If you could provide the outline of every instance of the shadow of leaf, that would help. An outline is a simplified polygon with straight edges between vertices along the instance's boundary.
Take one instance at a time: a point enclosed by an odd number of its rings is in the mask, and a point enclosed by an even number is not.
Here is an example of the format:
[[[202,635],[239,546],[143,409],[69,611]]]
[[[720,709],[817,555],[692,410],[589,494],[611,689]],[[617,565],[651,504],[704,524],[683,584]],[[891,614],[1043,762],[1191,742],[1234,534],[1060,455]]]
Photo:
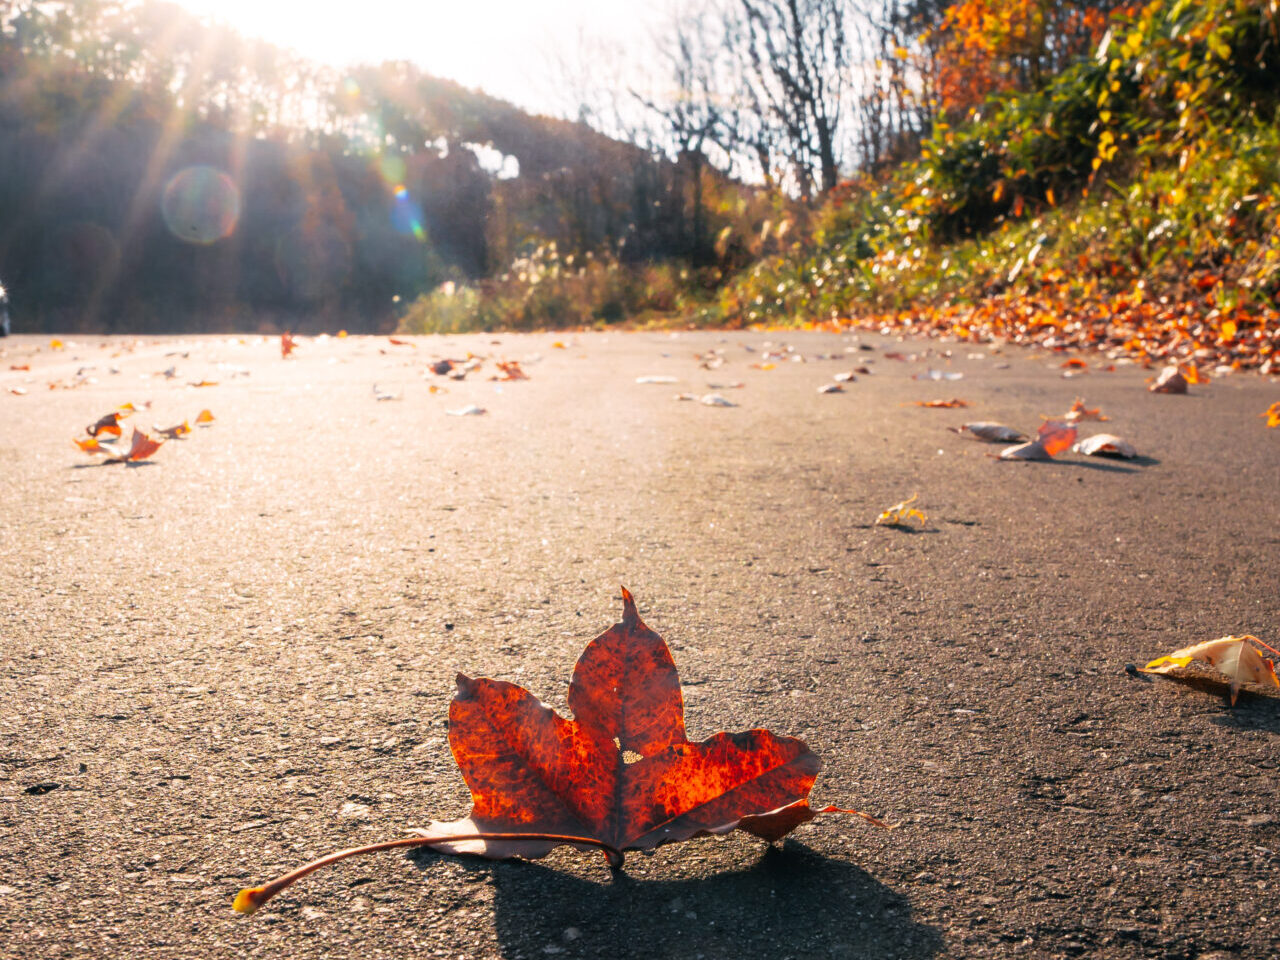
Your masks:
[[[1240,687],[1235,708],[1229,705],[1230,685],[1226,679],[1206,673],[1181,672],[1164,674],[1145,674],[1153,679],[1165,681],[1218,697],[1224,707],[1224,714],[1214,720],[1218,725],[1268,730],[1280,733],[1280,698],[1267,691],[1260,692],[1254,687],[1247,685]]]
[[[1136,473],[1140,471],[1132,467],[1124,466],[1114,460],[1098,458],[1097,459],[1063,460],[1055,459],[1049,462],[1063,466],[1078,467],[1106,472],[1121,473]]]
[[[1226,711],[1211,720],[1215,725],[1226,728],[1262,731],[1280,735],[1280,698],[1273,695],[1253,693],[1243,688],[1235,708]]]
[[[497,936],[505,957],[628,957],[718,960],[778,960],[785,957],[883,958],[890,960],[931,957],[940,951],[943,939],[936,929],[913,921],[908,901],[852,863],[824,856],[793,840],[780,848],[768,848],[757,862],[740,870],[691,879],[653,880],[621,872],[601,883],[533,863],[468,861],[492,877]],[[428,852],[413,857],[421,866],[433,862],[438,855]]]

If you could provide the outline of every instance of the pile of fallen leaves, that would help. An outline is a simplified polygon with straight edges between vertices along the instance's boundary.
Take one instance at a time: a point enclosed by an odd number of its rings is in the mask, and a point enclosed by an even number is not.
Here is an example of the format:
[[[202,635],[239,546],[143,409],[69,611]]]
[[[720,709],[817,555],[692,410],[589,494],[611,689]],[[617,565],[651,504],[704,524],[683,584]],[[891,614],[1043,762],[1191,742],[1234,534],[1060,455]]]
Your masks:
[[[471,816],[447,823],[433,823],[418,835],[333,853],[264,885],[241,890],[232,905],[237,912],[252,913],[291,884],[319,868],[359,854],[415,846],[498,859],[542,857],[559,845],[603,851],[613,869],[622,867],[625,850],[649,851],[666,844],[740,829],[772,843],[821,813],[850,812],[882,827],[887,825],[866,814],[832,807],[814,810],[807,799],[822,762],[801,740],[758,729],[735,734],[718,733],[698,743],[686,738],[681,686],[672,656],[663,639],[640,620],[632,595],[623,588],[624,619],[589,643],[575,667],[567,698],[575,719],[564,719],[522,687],[507,682],[461,675],[449,712],[449,744],[473,796]]]
[[[975,342],[999,340],[1060,350],[1085,349],[1100,351],[1112,359],[1127,357],[1143,363],[1186,363],[1209,367],[1215,372],[1255,370],[1265,374],[1280,374],[1280,311],[1272,308],[1221,308],[1209,299],[1170,303],[1144,296],[1140,288],[1131,293],[1083,299],[1073,295],[1065,283],[1045,283],[1037,293],[1012,289],[974,304],[952,303],[870,315],[843,321],[843,327],[889,333],[955,338]]]

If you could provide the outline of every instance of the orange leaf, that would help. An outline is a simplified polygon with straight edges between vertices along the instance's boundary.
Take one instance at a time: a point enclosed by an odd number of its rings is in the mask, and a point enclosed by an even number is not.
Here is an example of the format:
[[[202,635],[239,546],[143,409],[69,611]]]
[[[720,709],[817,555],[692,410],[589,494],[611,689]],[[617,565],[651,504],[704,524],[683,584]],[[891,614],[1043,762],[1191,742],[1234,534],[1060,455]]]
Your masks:
[[[807,797],[822,763],[802,741],[758,729],[736,734],[718,733],[696,744],[685,737],[683,693],[667,644],[640,620],[632,596],[623,588],[624,619],[591,642],[577,662],[567,697],[575,719],[564,719],[526,690],[508,682],[459,675],[449,714],[449,743],[474,800],[470,817],[447,823],[432,823],[424,835],[331,854],[263,886],[242,890],[232,906],[239,912],[252,913],[274,895],[318,867],[362,852],[425,845],[443,852],[475,854],[489,858],[540,857],[559,845],[603,850],[614,868],[622,866],[624,852],[740,829],[772,841],[830,808],[814,810]]]
[[[397,346],[407,346],[417,348],[415,343],[394,337],[389,337],[388,339],[390,344]]]
[[[1077,432],[1075,427],[1063,422],[1051,421],[1041,425],[1036,440],[1017,446],[1007,448],[1000,453],[999,459],[1012,460],[1051,460],[1053,456],[1069,448],[1076,439]]]
[[[182,422],[170,427],[165,427],[153,426],[153,430],[158,434],[168,439],[181,439],[192,432],[189,422],[185,420]]]
[[[493,377],[492,380],[507,381],[526,380],[530,378],[524,373],[518,361],[500,361],[495,364],[502,375]]]
[[[957,398],[946,400],[916,401],[912,405],[928,408],[958,408],[967,407],[970,405],[968,401]]]
[[[1197,385],[1208,384],[1210,381],[1208,376],[1204,373],[1193,363],[1179,364],[1178,369],[1185,379],[1188,384]]]
[[[280,344],[281,354],[281,358],[288,358],[295,348],[296,342],[289,331],[285,331],[281,336]]]
[[[105,451],[111,454],[107,461],[117,463],[146,460],[162,446],[164,441],[155,439],[135,427],[132,434],[130,447],[126,450],[114,445]]]
[[[1060,419],[1068,423],[1075,423],[1087,420],[1108,421],[1109,417],[1101,413],[1100,408],[1087,408],[1083,398],[1076,398],[1067,412],[1059,418],[1046,417],[1041,415],[1042,419],[1047,420]]]
[[[114,411],[105,415],[93,424],[86,428],[86,433],[95,438],[103,433],[118,437],[122,432],[118,422],[128,414],[118,411]]]
[[[1261,416],[1267,417],[1267,425],[1269,428],[1280,427],[1280,401],[1271,405]]]
[[[197,425],[206,425],[214,422],[215,418],[211,411],[208,409],[203,409],[197,416],[195,421]]]

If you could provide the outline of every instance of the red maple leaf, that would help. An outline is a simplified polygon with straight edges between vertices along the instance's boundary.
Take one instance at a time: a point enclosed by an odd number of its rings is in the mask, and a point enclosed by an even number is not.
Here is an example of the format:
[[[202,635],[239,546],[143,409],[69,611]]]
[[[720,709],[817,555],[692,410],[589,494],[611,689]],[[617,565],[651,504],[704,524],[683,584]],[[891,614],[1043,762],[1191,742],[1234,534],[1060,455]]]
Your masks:
[[[357,854],[407,846],[427,846],[443,852],[474,854],[490,858],[541,857],[560,844],[604,851],[612,868],[622,867],[624,850],[654,850],[658,845],[742,829],[772,843],[822,812],[851,812],[881,826],[887,826],[869,815],[830,807],[814,811],[807,798],[822,762],[802,741],[759,729],[736,734],[719,733],[701,742],[689,742],[685,733],[681,687],[673,659],[663,639],[640,620],[631,594],[623,587],[624,619],[588,644],[575,668],[567,699],[575,719],[564,719],[522,687],[502,681],[460,675],[449,713],[449,745],[474,798],[470,817],[432,825],[420,835],[333,853],[262,886],[240,891],[233,908],[250,914],[275,895],[313,870]]]

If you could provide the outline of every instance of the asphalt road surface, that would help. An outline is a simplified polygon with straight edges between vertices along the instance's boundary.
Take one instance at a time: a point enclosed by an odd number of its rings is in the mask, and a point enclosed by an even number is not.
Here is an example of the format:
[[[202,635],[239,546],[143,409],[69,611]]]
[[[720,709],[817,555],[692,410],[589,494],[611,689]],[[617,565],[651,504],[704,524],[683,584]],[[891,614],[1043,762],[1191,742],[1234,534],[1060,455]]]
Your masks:
[[[1280,690],[1247,689],[1231,710],[1219,682],[1177,683],[1125,671],[1182,645],[1235,633],[1280,642],[1280,434],[1259,418],[1280,388],[1255,376],[1222,377],[1183,396],[1151,395],[1137,366],[1062,378],[1063,356],[863,335],[647,332],[559,335],[304,340],[287,362],[273,339],[77,340],[54,352],[44,337],[0,342],[0,957],[23,958],[784,958],[1074,957],[1263,958],[1280,955]],[[232,895],[321,854],[466,814],[470,799],[447,749],[445,719],[456,671],[517,681],[562,711],[572,665],[585,643],[620,617],[619,584],[633,591],[646,622],[668,639],[682,676],[690,737],[760,726],[805,739],[825,762],[813,800],[858,808],[902,824],[892,833],[833,815],[803,827],[775,850],[744,834],[664,847],[612,876],[601,856],[562,849],[536,864],[392,853],[350,861],[306,879],[250,918],[232,914]],[[1112,418],[1081,430],[1122,434],[1145,456],[1135,463],[1062,455],[1056,463],[1010,463],[944,427],[992,419],[1029,431],[1081,395]],[[126,423],[169,425],[209,407],[217,419],[137,466],[99,465],[69,441],[124,401],[153,404]],[[920,533],[872,526],[879,511],[916,492],[929,521]],[[461,383],[426,372],[429,361],[473,353],[489,359]],[[495,359],[522,360],[529,381],[492,383]],[[842,394],[818,394],[835,372],[869,366]],[[735,408],[675,401],[715,384]],[[969,409],[923,409],[914,400],[966,398]],[[722,349],[723,366],[703,370],[694,355]],[[960,380],[914,380],[929,369],[964,374]],[[487,414],[447,416],[473,403]]]

